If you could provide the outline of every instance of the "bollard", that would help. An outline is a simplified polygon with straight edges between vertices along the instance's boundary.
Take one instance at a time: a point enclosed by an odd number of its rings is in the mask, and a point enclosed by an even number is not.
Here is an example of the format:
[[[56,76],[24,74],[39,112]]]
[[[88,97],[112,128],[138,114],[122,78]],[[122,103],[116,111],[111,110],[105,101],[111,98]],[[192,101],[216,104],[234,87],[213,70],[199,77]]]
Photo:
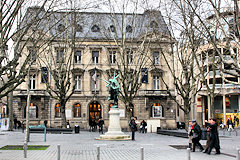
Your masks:
[[[240,148],[237,148],[237,151],[236,160],[240,160]]]
[[[97,146],[97,160],[100,160],[100,148],[101,147]]]
[[[231,136],[231,134],[232,130],[230,131],[229,132],[229,136]]]
[[[188,160],[192,159],[190,157],[190,148],[187,148],[187,160]]]
[[[140,160],[144,160],[144,148],[142,146],[140,149]]]
[[[24,148],[24,158],[27,158],[27,143],[24,143],[23,150]]]
[[[24,133],[24,124],[22,124],[22,133]]]
[[[223,129],[223,134],[225,137],[225,129]]]
[[[237,130],[235,130],[236,134],[237,137],[238,135],[238,134]]]
[[[58,144],[57,147],[58,152],[57,153],[57,160],[60,160],[60,144]]]

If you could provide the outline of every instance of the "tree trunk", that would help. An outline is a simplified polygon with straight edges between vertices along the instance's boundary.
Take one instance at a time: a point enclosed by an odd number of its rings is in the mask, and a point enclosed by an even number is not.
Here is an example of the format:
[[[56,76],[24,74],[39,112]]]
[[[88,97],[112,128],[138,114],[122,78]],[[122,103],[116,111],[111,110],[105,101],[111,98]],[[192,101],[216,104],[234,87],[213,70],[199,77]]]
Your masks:
[[[29,66],[28,73],[28,80],[27,87],[28,85],[27,92],[27,99],[26,114],[26,123],[25,121],[26,125],[25,123],[26,127],[25,136],[25,141],[23,142],[27,144],[29,140],[29,110],[31,97],[30,92],[30,84],[29,86],[30,80],[30,68]]]
[[[214,103],[213,105],[214,101],[214,95],[213,95],[211,96],[210,97],[210,116],[212,116],[208,118],[214,118]]]
[[[190,117],[189,113],[184,112],[184,119],[185,125],[185,129],[188,133],[189,123]]]
[[[12,131],[13,131],[13,92],[10,92],[9,95],[9,105],[8,103],[9,107],[8,105],[9,111],[9,129],[7,130]]]
[[[62,128],[67,128],[66,117],[65,111],[65,107],[66,103],[62,103],[64,104],[61,104],[61,114],[62,124]]]

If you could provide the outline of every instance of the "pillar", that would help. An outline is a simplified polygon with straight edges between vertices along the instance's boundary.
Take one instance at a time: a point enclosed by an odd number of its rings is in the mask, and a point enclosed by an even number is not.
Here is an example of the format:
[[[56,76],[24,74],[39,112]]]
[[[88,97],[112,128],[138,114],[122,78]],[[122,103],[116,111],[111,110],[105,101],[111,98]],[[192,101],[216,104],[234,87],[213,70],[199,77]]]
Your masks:
[[[225,126],[226,124],[226,102],[225,95],[223,95],[223,110],[224,122],[223,120]]]
[[[207,96],[208,102],[208,119],[210,118],[214,118],[212,117],[211,116],[211,108],[210,95]]]

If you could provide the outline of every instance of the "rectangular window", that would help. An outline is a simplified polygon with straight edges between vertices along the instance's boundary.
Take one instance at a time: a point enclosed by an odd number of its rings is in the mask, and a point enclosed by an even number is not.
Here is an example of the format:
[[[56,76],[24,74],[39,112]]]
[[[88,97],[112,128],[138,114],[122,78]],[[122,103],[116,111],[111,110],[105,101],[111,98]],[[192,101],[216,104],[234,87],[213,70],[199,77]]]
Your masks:
[[[127,62],[128,64],[132,64],[133,62],[133,51],[127,51]]]
[[[158,51],[154,51],[153,54],[153,61],[155,65],[159,65],[160,64],[159,59],[159,52]]]
[[[75,77],[75,82],[76,84],[75,89],[77,90],[81,90],[81,77],[82,76],[78,75],[76,76]]]
[[[142,83],[148,83],[148,69],[146,68],[142,68]]]
[[[47,67],[42,67],[41,74],[41,83],[48,83],[48,72]]]
[[[81,51],[76,51],[74,55],[74,63],[77,64],[81,64]]]
[[[99,51],[92,51],[92,63],[94,64],[98,64],[99,62]]]
[[[159,105],[155,106],[155,103],[153,107],[152,105],[152,114],[153,118],[159,118],[163,117],[162,106]]]
[[[62,62],[63,62],[64,58],[64,49],[63,48],[59,48],[57,49],[56,50],[57,56],[56,60],[57,58],[57,63]]]
[[[111,64],[115,64],[116,62],[116,51],[109,51],[109,55],[110,61]]]
[[[160,76],[153,76],[153,89],[156,90],[160,90]]]
[[[35,80],[36,76],[34,75],[33,74],[30,78],[29,85],[30,90],[34,90],[35,88]]]

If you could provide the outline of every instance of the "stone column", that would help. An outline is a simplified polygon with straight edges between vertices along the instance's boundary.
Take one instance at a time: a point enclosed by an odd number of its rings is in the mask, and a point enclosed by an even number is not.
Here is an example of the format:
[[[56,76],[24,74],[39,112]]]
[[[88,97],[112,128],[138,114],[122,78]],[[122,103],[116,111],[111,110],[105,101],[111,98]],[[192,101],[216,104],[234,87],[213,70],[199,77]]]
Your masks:
[[[204,126],[205,124],[205,110],[206,112],[205,106],[204,99],[202,95],[202,111],[203,109],[202,114],[202,120]]]
[[[209,117],[214,118],[212,117],[211,116],[211,105],[210,107],[211,103],[210,100],[210,96],[208,94],[207,98],[208,102],[208,119],[211,118]]]
[[[223,95],[223,110],[224,122],[223,120],[225,126],[226,124],[226,102],[225,95]]]

